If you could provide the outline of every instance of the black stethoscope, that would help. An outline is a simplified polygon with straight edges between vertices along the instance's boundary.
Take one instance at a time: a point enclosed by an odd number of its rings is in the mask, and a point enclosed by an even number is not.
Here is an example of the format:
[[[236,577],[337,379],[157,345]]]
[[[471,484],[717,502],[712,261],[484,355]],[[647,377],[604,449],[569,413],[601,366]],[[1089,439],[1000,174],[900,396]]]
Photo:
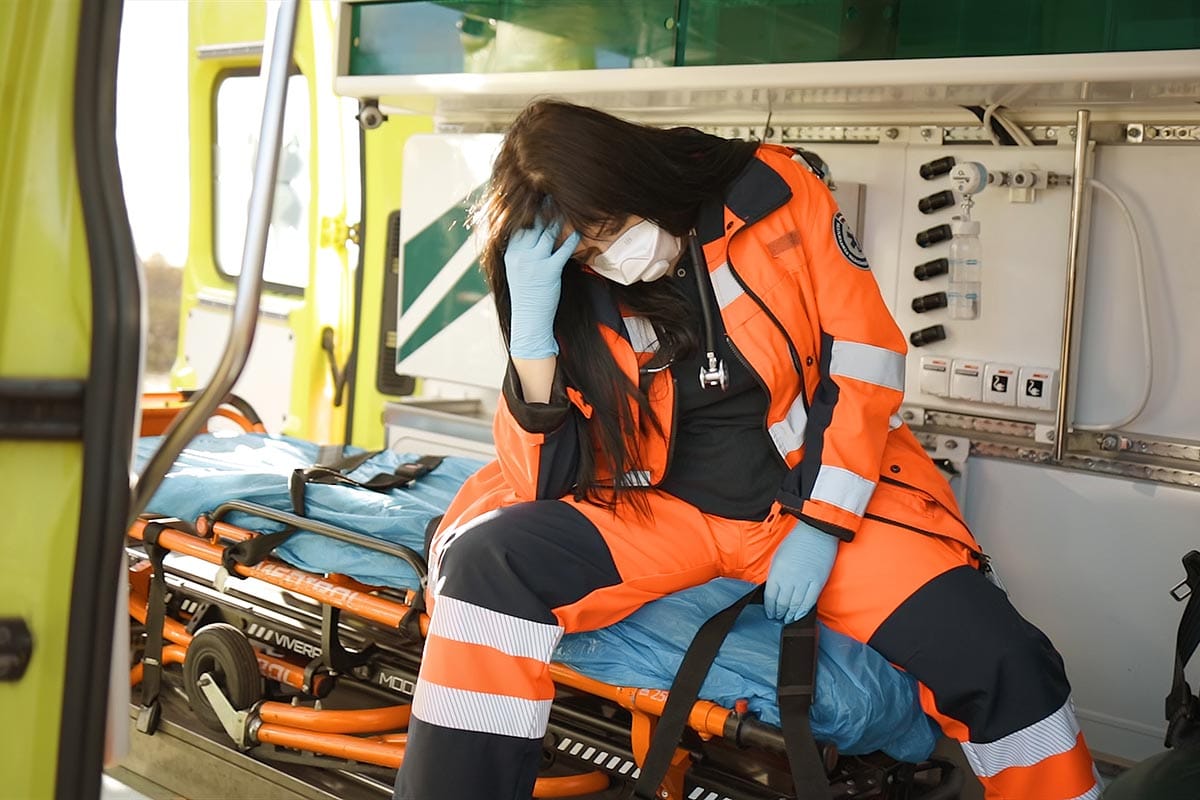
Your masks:
[[[718,389],[725,391],[728,387],[728,373],[724,360],[719,358],[716,352],[716,331],[710,294],[710,287],[702,251],[694,231],[688,234],[688,245],[698,290],[705,333],[706,358],[699,370],[699,381],[702,389]],[[671,367],[671,361],[658,367],[639,370],[645,374],[656,373]]]
[[[694,230],[688,234],[688,243],[692,264],[698,287],[705,334],[706,356],[706,363],[701,365],[699,372],[699,381],[702,388],[707,389],[718,388],[724,392],[728,386],[728,372],[723,360],[718,358],[716,351],[716,336],[712,304],[710,296],[711,287],[705,260],[697,237]]]

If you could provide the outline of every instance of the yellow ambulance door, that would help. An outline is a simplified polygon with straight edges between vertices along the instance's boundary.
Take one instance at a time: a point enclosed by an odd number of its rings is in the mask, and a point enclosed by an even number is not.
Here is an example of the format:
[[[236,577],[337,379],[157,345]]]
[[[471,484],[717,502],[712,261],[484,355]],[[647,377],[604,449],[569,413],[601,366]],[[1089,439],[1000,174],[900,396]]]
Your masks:
[[[0,330],[0,600],[0,772],[4,797],[84,799],[98,796],[105,750],[109,680],[124,532],[130,505],[130,470],[140,364],[140,282],[117,164],[114,104],[121,0],[61,0],[51,3],[0,3],[0,91],[7,115],[0,136]]]
[[[264,270],[264,285],[253,349],[235,391],[256,407],[268,430],[326,442],[339,441],[345,426],[344,374],[351,334],[353,291],[348,245],[358,219],[347,219],[346,197],[358,198],[357,184],[347,188],[346,163],[357,163],[357,138],[343,134],[353,115],[331,91],[335,10],[329,2],[301,2],[285,116],[282,148]],[[224,346],[232,314],[235,283],[240,271],[248,202],[262,110],[262,85],[259,76],[268,3],[237,0],[204,0],[189,4],[189,113],[190,205],[189,246],[182,291],[179,348],[170,379],[175,388],[192,389],[206,385]]]

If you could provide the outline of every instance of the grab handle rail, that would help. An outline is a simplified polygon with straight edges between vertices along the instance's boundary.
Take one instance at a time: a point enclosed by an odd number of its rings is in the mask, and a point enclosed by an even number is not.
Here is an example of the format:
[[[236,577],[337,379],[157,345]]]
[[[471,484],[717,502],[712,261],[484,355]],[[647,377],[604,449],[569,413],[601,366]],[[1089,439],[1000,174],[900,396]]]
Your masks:
[[[131,521],[144,510],[175,460],[234,386],[244,367],[253,342],[262,289],[266,247],[272,212],[280,153],[287,87],[298,14],[298,0],[280,0],[273,32],[263,53],[263,69],[267,70],[265,98],[250,199],[240,274],[237,282],[233,315],[227,342],[216,370],[207,387],[196,393],[191,406],[172,422],[162,441],[137,478],[129,517]]]

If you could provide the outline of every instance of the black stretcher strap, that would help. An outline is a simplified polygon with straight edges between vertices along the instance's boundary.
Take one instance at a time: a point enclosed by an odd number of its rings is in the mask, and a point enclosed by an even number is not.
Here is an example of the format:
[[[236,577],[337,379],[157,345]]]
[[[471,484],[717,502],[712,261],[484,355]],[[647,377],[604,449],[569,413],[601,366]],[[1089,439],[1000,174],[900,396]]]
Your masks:
[[[1182,559],[1187,576],[1184,582],[1176,587],[1176,592],[1185,585],[1189,588],[1188,595],[1175,595],[1177,599],[1188,598],[1178,629],[1172,689],[1165,702],[1168,725],[1165,741],[1166,747],[1173,747],[1183,742],[1200,736],[1200,700],[1192,692],[1186,680],[1185,671],[1188,662],[1200,643],[1200,551],[1191,551]]]
[[[153,734],[157,727],[160,713],[158,700],[161,688],[163,642],[163,629],[165,620],[166,592],[164,561],[168,551],[157,543],[161,532],[171,524],[180,521],[172,518],[161,518],[145,523],[142,534],[144,548],[153,569],[148,591],[146,623],[147,638],[143,655],[143,673],[141,691],[141,707],[138,718],[137,727],[142,733]]]
[[[797,798],[831,798],[828,776],[811,730],[809,715],[815,692],[816,665],[818,652],[814,610],[805,617],[785,626],[782,630],[777,692],[785,747]]]
[[[331,485],[337,484],[384,492],[408,486],[440,465],[445,458],[440,456],[422,456],[417,462],[401,464],[391,473],[381,473],[364,482],[350,478],[345,474],[353,471],[381,451],[369,451],[357,455],[338,459],[332,463],[293,471],[288,480],[288,484],[293,513],[305,517],[306,503],[306,486],[311,483]],[[298,531],[290,526],[283,531],[259,535],[233,544],[226,548],[222,557],[222,565],[231,572],[235,565],[255,566]]]
[[[786,749],[797,798],[808,800],[824,800],[831,797],[829,782],[812,735],[808,715],[815,683],[816,640],[815,611],[783,628],[779,669],[779,702]],[[681,663],[630,797],[634,800],[654,800],[659,786],[670,766],[671,758],[681,737],[704,680],[722,644],[742,610],[749,605],[763,603],[764,586],[760,585],[705,622],[695,636]]]

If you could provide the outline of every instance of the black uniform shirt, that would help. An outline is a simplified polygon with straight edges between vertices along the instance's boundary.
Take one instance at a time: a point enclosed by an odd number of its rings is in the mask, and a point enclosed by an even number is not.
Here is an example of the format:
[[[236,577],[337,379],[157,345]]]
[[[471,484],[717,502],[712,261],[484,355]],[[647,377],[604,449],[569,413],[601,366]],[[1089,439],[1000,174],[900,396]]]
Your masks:
[[[685,296],[699,334],[700,347],[694,354],[671,365],[676,390],[676,421],[670,461],[665,477],[658,488],[693,504],[703,512],[732,519],[761,520],[767,516],[787,468],[765,429],[768,396],[757,378],[728,342],[709,280],[702,281],[713,311],[718,358],[724,361],[728,374],[728,389],[702,388],[699,382],[700,367],[707,364],[704,327],[698,283],[689,259],[683,258],[672,277]]]

